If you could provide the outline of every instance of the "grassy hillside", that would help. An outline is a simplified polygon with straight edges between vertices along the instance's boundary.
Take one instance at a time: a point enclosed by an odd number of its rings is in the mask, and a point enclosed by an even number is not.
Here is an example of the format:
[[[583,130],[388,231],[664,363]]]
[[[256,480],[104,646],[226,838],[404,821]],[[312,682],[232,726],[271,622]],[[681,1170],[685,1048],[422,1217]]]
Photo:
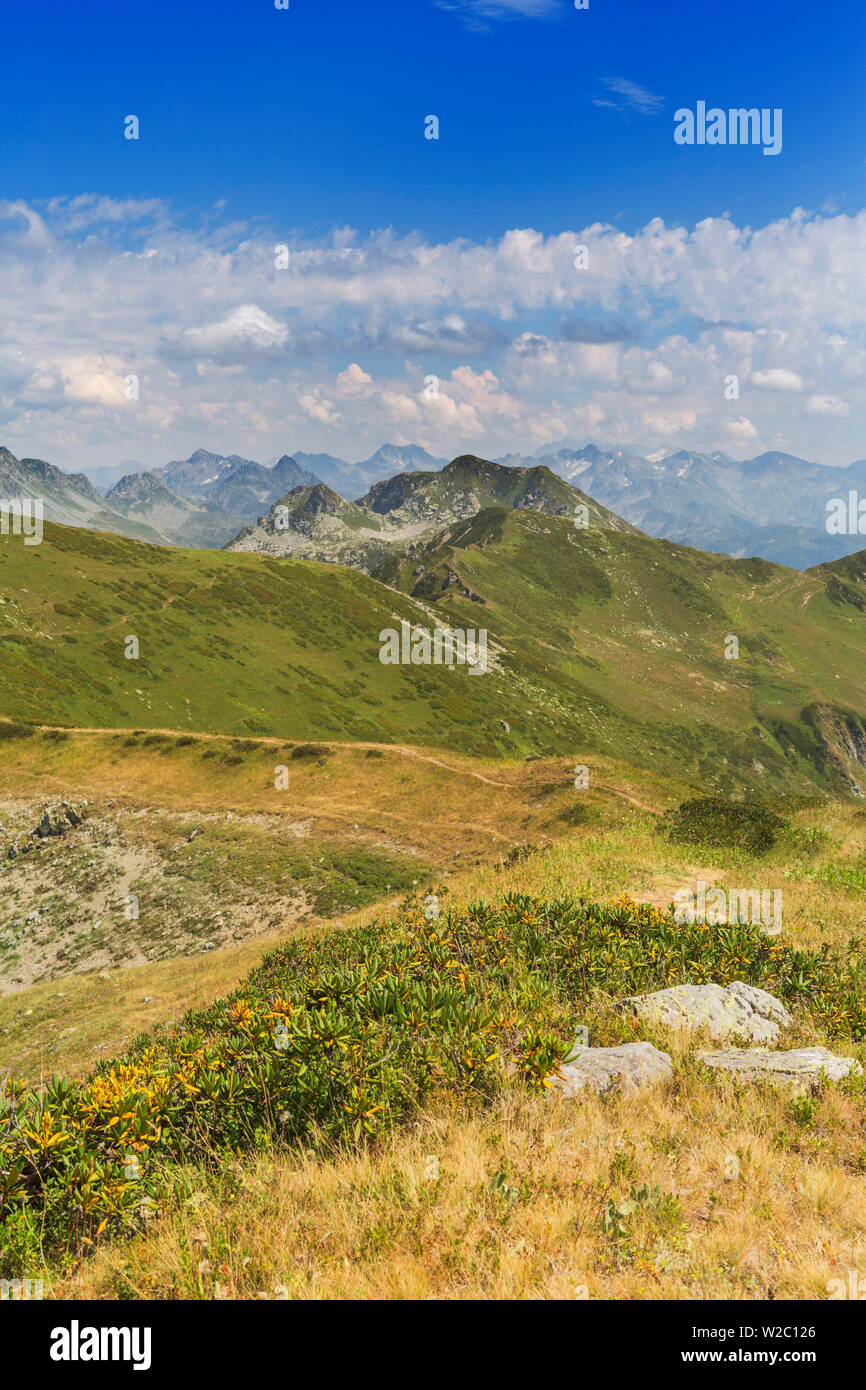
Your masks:
[[[0,812],[0,1014],[4,995],[19,1001],[0,1025],[0,1061],[35,1068],[70,1061],[65,1045],[116,1041],[113,1028],[103,1038],[72,1034],[68,1012],[81,982],[160,962],[185,961],[178,974],[196,974],[210,954],[311,927],[455,873],[472,871],[508,853],[516,843],[562,834],[561,812],[569,797],[568,768],[558,768],[554,787],[549,767],[535,762],[495,765],[402,746],[287,745],[278,741],[163,735],[59,734],[46,731],[3,738],[4,784]],[[32,836],[46,806],[61,800],[89,803],[81,824],[58,836]],[[22,1016],[20,994],[46,986],[33,1018]],[[274,767],[288,767],[288,787],[275,786]],[[50,1005],[62,980],[63,1008],[54,1016]],[[140,994],[164,995],[164,986]],[[135,917],[126,909],[134,895]]]
[[[249,955],[207,964],[217,999],[201,989],[190,1013],[140,1037],[75,1085],[52,1084],[40,1099],[21,1091],[15,1103],[36,1162],[9,1192],[1,1255],[4,1273],[43,1268],[55,1296],[147,1297],[358,1296],[822,1297],[828,1280],[853,1265],[866,1223],[862,1179],[866,1160],[863,1079],[796,1095],[707,1075],[693,1057],[699,1040],[641,1026],[641,1032],[674,1057],[674,1080],[644,1095],[562,1102],[541,1085],[581,1022],[595,1045],[629,1040],[635,1024],[610,1006],[621,995],[681,980],[746,978],[786,999],[796,1017],[785,1046],[823,1044],[866,1060],[863,947],[846,939],[862,910],[862,839],[850,808],[776,803],[785,828],[759,855],[730,844],[671,840],[653,815],[598,788],[587,795],[586,819],[553,841],[454,876],[438,922],[430,922],[411,891],[396,908],[372,907],[325,935],[304,933],[252,965]],[[673,925],[664,908],[673,886],[698,874],[720,883],[783,882],[794,898],[783,938],[770,939],[754,926],[721,933]],[[576,800],[553,765],[536,771],[535,796],[558,813]],[[121,980],[101,981],[108,1013]],[[847,864],[851,882],[830,884],[832,869]],[[37,998],[26,990],[17,1001],[19,1017]],[[98,1164],[92,1182],[76,1146]],[[75,1019],[75,995],[56,1006]],[[131,989],[152,988],[139,970]],[[645,905],[621,897],[626,883]]]
[[[566,517],[491,508],[451,528],[428,555],[389,563],[380,573],[394,589],[349,568],[226,553],[173,551],[49,525],[42,546],[25,548],[16,537],[0,537],[0,709],[8,718],[74,726],[412,742],[493,756],[604,753],[723,788],[746,785],[851,792],[866,763],[866,648],[866,583],[858,557],[802,574],[760,561],[734,561],[628,533],[575,528]],[[430,628],[441,622],[489,630],[492,656],[488,673],[471,676],[466,669],[380,664],[379,633],[403,618]],[[724,659],[728,634],[740,640],[739,660]],[[139,638],[139,659],[124,657],[129,635]]]
[[[380,665],[379,633],[405,619],[429,625],[427,610],[351,569],[233,554],[166,550],[76,530],[47,526],[43,545],[25,549],[15,537],[0,537],[0,711],[9,718],[85,727],[165,728],[304,738],[340,737],[428,742],[480,752],[516,748],[517,740],[504,741],[497,717],[516,719],[525,696],[509,690],[494,696],[485,677],[469,677],[467,670]],[[521,741],[527,749],[553,737],[558,730],[550,718]],[[124,654],[127,635],[138,637],[140,658],[128,661]],[[557,736],[565,742],[561,717]]]
[[[431,603],[454,623],[480,622],[479,612],[524,672],[543,673],[546,683],[561,690],[580,687],[579,728],[586,747],[615,747],[618,755],[668,769],[675,761],[709,783],[728,788],[789,780],[791,772],[843,792],[866,780],[866,659],[866,565],[860,555],[801,574],[761,560],[734,560],[634,534],[574,529],[566,519],[490,509],[451,529],[422,556],[388,563],[376,573],[385,581]],[[726,638],[738,638],[739,658],[726,660]]]

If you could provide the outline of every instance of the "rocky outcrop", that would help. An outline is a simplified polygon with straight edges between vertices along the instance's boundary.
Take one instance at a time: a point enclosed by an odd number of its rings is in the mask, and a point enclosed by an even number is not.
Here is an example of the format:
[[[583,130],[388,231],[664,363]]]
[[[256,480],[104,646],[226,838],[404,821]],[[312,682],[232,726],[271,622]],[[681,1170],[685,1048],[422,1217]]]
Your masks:
[[[647,1021],[674,1028],[706,1028],[714,1039],[723,1040],[738,1036],[754,1042],[776,1042],[782,1028],[789,1027],[793,1021],[789,1012],[780,1001],[757,987],[737,981],[725,986],[714,984],[676,986],[649,994],[632,997],[620,1002],[619,1007]]]
[[[814,731],[819,741],[817,760],[824,763],[838,778],[844,790],[854,796],[863,799],[866,767],[866,723],[861,716],[850,710],[845,710],[816,702],[803,712],[803,719]]]
[[[615,1047],[576,1047],[551,1084],[552,1089],[560,1092],[567,1097],[576,1097],[589,1087],[600,1094],[618,1085],[625,1091],[631,1091],[669,1079],[672,1075],[671,1057],[647,1042],[634,1042]]]
[[[34,832],[41,838],[66,834],[70,828],[78,827],[85,819],[87,803],[85,802],[78,806],[70,803],[61,802],[47,808],[43,813]]]
[[[7,849],[7,859],[15,859],[20,854],[30,852],[38,842],[53,837],[63,836],[71,830],[80,826],[88,815],[88,802],[85,800],[79,803],[71,803],[63,801],[51,804],[43,810],[36,825],[31,831],[18,834]]]
[[[785,1051],[772,1052],[762,1048],[746,1049],[733,1048],[720,1051],[697,1052],[697,1058],[710,1068],[727,1072],[739,1079],[751,1081],[765,1079],[791,1085],[806,1085],[822,1075],[833,1081],[843,1080],[851,1075],[862,1075],[863,1068],[855,1059],[837,1056],[824,1047],[812,1047]]]

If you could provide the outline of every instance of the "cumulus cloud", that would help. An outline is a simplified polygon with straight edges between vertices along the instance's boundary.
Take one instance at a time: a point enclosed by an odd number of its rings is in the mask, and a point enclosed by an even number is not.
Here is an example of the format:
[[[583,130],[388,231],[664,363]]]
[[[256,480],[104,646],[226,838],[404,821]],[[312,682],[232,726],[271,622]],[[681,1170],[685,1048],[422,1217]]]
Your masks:
[[[363,456],[386,438],[416,439],[440,455],[469,441],[488,452],[506,453],[593,433],[612,440],[748,449],[754,442],[839,463],[860,455],[866,392],[866,283],[860,272],[866,250],[866,214],[814,216],[798,210],[761,228],[740,227],[729,217],[706,219],[690,229],[654,219],[631,234],[599,222],[546,236],[531,228],[513,228],[487,243],[339,229],[320,239],[295,238],[286,269],[275,264],[276,233],[220,219],[215,209],[199,228],[185,225],[159,200],[118,200],[87,194],[31,206],[19,201],[0,203],[0,274],[4,287],[4,315],[0,323],[0,443],[74,468],[134,456],[154,465],[208,438],[219,449],[265,458],[294,447]],[[139,399],[127,399],[122,383],[133,372],[140,380]],[[588,247],[588,267],[575,267],[577,245]],[[735,402],[724,393],[731,374],[740,382]],[[431,374],[439,379],[439,394],[431,397],[423,387]]]
[[[242,352],[248,349],[269,351],[283,347],[288,337],[288,329],[256,304],[244,304],[233,310],[221,320],[185,330],[184,337],[193,352],[205,355],[224,355],[238,350]]]
[[[797,373],[783,368],[769,368],[756,370],[752,376],[752,381],[756,386],[772,390],[794,392],[801,392],[804,388],[803,378]]]
[[[740,443],[750,443],[758,439],[759,433],[753,423],[747,418],[740,416],[728,422],[726,428],[731,438]]]
[[[356,363],[351,363],[344,371],[338,374],[336,381],[337,388],[340,394],[347,397],[363,396],[367,395],[372,385],[372,376],[367,373]]]

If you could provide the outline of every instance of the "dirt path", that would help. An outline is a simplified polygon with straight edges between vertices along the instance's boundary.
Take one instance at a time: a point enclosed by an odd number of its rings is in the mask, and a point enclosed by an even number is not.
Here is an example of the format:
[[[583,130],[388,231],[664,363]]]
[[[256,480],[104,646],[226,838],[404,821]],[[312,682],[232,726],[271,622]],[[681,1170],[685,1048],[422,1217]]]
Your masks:
[[[315,742],[323,747],[383,751],[409,757],[441,767],[458,775],[469,776],[483,783],[511,791],[511,784],[495,780],[473,770],[454,766],[438,758],[421,753],[410,746],[376,742],[349,742],[316,738]],[[266,736],[233,735],[217,733],[205,733],[179,729],[149,727],[145,732],[198,740],[243,738],[245,742],[253,742],[262,746],[283,746],[296,740]],[[130,728],[71,726],[55,726],[37,725],[41,731],[52,730],[90,735],[108,734],[113,735],[131,734]]]
[[[637,808],[650,813],[655,814],[659,814],[659,808],[651,805],[635,797],[628,793],[608,784],[601,783],[597,781],[591,781],[591,788],[606,791],[628,802]]]
[[[470,777],[485,784],[505,790],[513,790],[513,784],[494,779],[472,769],[456,766],[432,755],[423,753],[410,746],[378,742],[350,742],[335,740],[318,739],[314,741],[324,747],[344,749],[375,750],[417,760],[440,767],[454,774]],[[645,812],[658,813],[658,808],[610,784],[593,781],[591,788],[607,792]],[[38,725],[39,730],[53,730],[90,735],[127,735],[132,731],[128,728],[106,728],[79,726],[54,726]],[[148,728],[146,732],[175,737],[183,737],[201,741],[218,738],[229,740],[239,735],[215,734],[165,728]],[[243,736],[245,742],[253,742],[264,747],[283,746],[295,740],[267,736]]]

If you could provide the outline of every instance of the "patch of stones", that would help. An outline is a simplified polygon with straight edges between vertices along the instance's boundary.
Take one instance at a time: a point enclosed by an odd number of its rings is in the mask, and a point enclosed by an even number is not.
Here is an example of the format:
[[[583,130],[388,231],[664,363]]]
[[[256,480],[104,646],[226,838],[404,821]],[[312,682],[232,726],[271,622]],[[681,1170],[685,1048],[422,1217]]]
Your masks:
[[[6,859],[14,860],[21,854],[29,853],[40,842],[47,839],[66,835],[69,831],[82,825],[88,813],[88,802],[84,800],[79,803],[62,801],[51,804],[43,810],[35,827],[29,832],[20,832],[7,848]]]
[[[673,1028],[705,1028],[716,1042],[738,1037],[752,1042],[776,1043],[782,1029],[790,1027],[794,1020],[780,1000],[758,988],[739,981],[726,985],[682,985],[620,1001],[618,1007],[632,1016]],[[551,1082],[551,1089],[571,1099],[590,1089],[602,1094],[614,1088],[630,1092],[670,1079],[674,1073],[670,1056],[647,1041],[627,1043],[617,1047],[588,1047],[578,1041]],[[862,1066],[853,1058],[839,1057],[822,1046],[779,1051],[759,1046],[697,1052],[697,1059],[712,1070],[723,1072],[743,1081],[769,1080],[790,1086],[807,1086],[822,1076],[833,1082],[864,1074]]]

